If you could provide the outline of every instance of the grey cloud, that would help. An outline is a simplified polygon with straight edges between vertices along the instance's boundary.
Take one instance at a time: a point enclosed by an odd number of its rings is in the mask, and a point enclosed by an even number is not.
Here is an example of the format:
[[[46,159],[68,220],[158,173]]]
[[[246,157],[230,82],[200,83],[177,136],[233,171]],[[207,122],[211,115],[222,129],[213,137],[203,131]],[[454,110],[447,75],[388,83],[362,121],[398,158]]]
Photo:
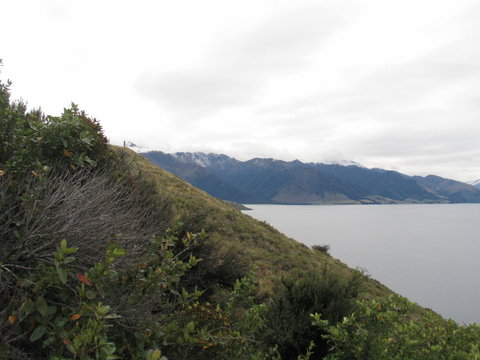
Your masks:
[[[231,154],[241,160],[248,160],[253,158],[262,157],[269,157],[278,159],[289,160],[295,160],[295,154],[293,154],[286,148],[278,148],[278,147],[269,145],[263,142],[253,140],[255,141],[232,141],[231,145],[235,150],[231,152]]]
[[[247,73],[263,74],[268,73],[276,73],[280,71],[298,71],[298,67],[308,62],[310,54],[314,53],[322,46],[322,42],[332,34],[334,30],[341,26],[343,22],[338,12],[317,6],[317,7],[294,9],[288,13],[273,17],[269,21],[250,31],[241,38],[224,45],[221,49],[221,53],[217,54],[219,59],[225,60],[227,67],[231,66],[232,70],[241,70]]]
[[[137,82],[138,91],[145,97],[158,103],[158,105],[176,114],[194,118],[226,107],[250,103],[263,89],[266,82],[270,79],[298,71],[309,61],[310,55],[317,51],[323,42],[343,21],[339,21],[339,15],[317,6],[311,9],[302,9],[272,17],[269,21],[241,36],[221,45],[214,51],[210,53],[209,63],[203,67],[188,69],[181,69],[175,72],[163,73],[152,72],[141,75]]]
[[[270,127],[269,139],[262,139],[248,130],[239,130],[239,134],[225,134],[221,141],[236,144],[237,152],[257,156],[298,157],[302,160],[317,161],[330,157],[359,161],[369,166],[398,167],[403,170],[425,175],[425,166],[438,169],[438,174],[453,177],[453,169],[465,179],[461,173],[468,163],[479,162],[480,114],[480,49],[473,43],[480,43],[480,32],[474,15],[465,13],[463,21],[464,26],[449,43],[407,63],[393,63],[357,75],[345,89],[319,93],[285,103],[259,109],[257,115],[262,127]],[[145,74],[139,82],[139,87],[144,95],[174,113],[194,119],[226,107],[250,104],[263,90],[264,82],[292,73],[309,64],[310,58],[337,27],[345,24],[334,14],[329,13],[319,16],[319,7],[309,12],[301,11],[283,16],[277,16],[253,31],[231,41],[210,54],[210,64],[201,68],[182,70],[167,74],[157,73]],[[305,151],[292,155],[287,144],[304,143]],[[209,142],[218,140],[206,131],[204,135]],[[241,134],[250,141],[236,143]],[[285,148],[271,145],[285,143]],[[333,22],[324,19],[333,18]]]
[[[464,179],[468,178],[461,169],[467,165],[471,167],[480,161],[480,149],[478,145],[478,129],[472,125],[468,127],[463,127],[458,131],[446,128],[440,129],[416,129],[409,126],[388,127],[374,136],[370,136],[363,141],[357,141],[353,148],[361,154],[365,163],[377,166],[391,167],[395,166],[410,174],[426,175],[432,173],[449,177]]]
[[[337,144],[361,151],[368,150],[362,145],[369,141],[370,157],[375,152],[393,155],[406,155],[403,150],[410,147],[413,152],[417,151],[413,145],[418,145],[420,149],[434,142],[445,144],[446,151],[456,148],[460,149],[464,146],[477,147],[476,141],[471,141],[480,136],[479,120],[480,114],[480,102],[478,102],[478,91],[480,87],[480,53],[470,45],[461,40],[452,42],[423,57],[409,63],[392,65],[376,70],[351,85],[350,89],[327,93],[321,93],[299,100],[262,110],[263,114],[277,114],[276,121],[284,135],[311,137],[317,137],[329,132],[333,138],[346,128],[357,129],[356,133],[348,136],[350,144]],[[444,92],[452,91],[455,99],[445,98],[446,108],[437,105],[429,106],[428,99]],[[365,132],[363,124],[375,127],[376,132],[380,133],[379,138]],[[392,132],[401,131],[401,139],[392,138]],[[423,131],[423,135],[417,138],[417,134]],[[465,136],[470,136],[469,141],[465,141]],[[464,57],[466,51],[471,56]],[[455,137],[462,139],[456,143]]]
[[[155,101],[161,106],[181,112],[193,109],[199,112],[210,111],[213,106],[220,107],[230,105],[242,104],[250,95],[255,89],[248,81],[220,71],[215,72],[210,69],[207,70],[197,71],[173,72],[162,74],[143,74],[139,80],[139,90],[145,97]]]

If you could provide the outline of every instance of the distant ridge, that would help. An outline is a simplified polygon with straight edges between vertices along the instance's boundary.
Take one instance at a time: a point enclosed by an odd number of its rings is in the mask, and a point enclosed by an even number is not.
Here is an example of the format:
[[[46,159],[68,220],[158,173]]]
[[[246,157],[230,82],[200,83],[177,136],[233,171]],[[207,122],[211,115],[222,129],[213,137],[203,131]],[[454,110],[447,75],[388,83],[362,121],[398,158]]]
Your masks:
[[[471,185],[472,185],[478,188],[480,188],[480,179],[476,179],[478,180],[474,180],[467,183]]]
[[[223,154],[195,152],[181,152],[170,154],[159,151],[149,151],[140,153],[149,160],[212,195],[221,199],[241,203],[314,204],[377,204],[400,203],[480,203],[480,189],[472,185],[431,175],[425,177],[415,176],[411,177],[395,171],[380,169],[369,169],[353,163],[346,162],[345,164],[304,163],[298,160],[288,162],[269,158],[256,158],[246,161],[240,161]]]

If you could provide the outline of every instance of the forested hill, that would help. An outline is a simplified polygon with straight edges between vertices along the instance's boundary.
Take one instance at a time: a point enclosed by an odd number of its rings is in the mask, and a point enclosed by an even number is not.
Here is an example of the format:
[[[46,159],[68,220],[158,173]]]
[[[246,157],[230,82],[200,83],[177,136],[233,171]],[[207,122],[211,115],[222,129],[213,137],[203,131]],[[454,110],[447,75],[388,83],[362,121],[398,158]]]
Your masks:
[[[274,159],[254,159],[247,161],[240,161],[222,154],[190,153],[181,153],[169,154],[158,151],[149,151],[141,154],[156,164],[174,173],[190,183],[214,196],[227,200],[243,203],[315,204],[373,204],[396,203],[471,203],[480,202],[480,189],[468,184],[434,176],[420,177],[416,176],[412,177],[398,172],[381,169],[368,169],[354,164],[346,165],[314,163],[303,163],[297,160],[288,162]]]

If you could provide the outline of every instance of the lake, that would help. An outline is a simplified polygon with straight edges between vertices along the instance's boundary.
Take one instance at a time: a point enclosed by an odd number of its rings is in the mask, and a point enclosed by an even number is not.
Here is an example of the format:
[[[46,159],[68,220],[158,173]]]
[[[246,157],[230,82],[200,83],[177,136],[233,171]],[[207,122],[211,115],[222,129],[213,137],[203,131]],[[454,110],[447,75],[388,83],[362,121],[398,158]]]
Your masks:
[[[253,210],[243,212],[259,220],[265,221],[287,235],[310,246],[317,244],[330,246],[329,254],[352,267],[365,269],[367,273],[394,291],[425,307],[430,308],[447,318],[451,318],[460,323],[480,322],[480,204],[448,204],[414,205],[246,205]]]

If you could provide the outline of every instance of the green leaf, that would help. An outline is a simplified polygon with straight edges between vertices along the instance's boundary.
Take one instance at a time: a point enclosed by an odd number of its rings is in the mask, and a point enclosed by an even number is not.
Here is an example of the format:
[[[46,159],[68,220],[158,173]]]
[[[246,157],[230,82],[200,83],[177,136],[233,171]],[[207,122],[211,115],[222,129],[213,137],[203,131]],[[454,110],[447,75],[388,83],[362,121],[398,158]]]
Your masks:
[[[67,272],[66,270],[59,267],[56,268],[57,272],[57,273],[61,282],[64,284],[67,282]]]
[[[27,315],[31,314],[34,309],[34,304],[32,300],[28,299],[24,302],[23,302],[20,308],[21,313],[25,315]]]
[[[153,351],[151,355],[151,359],[154,360],[159,360],[161,356],[161,351],[158,349],[157,349]]]
[[[29,340],[32,342],[36,341],[41,338],[44,334],[46,330],[46,329],[43,325],[39,325],[41,326],[36,327],[30,336]]]
[[[126,255],[126,250],[122,248],[115,248],[113,254],[116,256],[122,256]]]
[[[57,311],[57,307],[55,306],[49,306],[48,309],[48,314],[49,316],[53,316],[56,312]]]
[[[43,343],[43,346],[46,347],[49,345],[50,345],[56,341],[55,337],[51,336],[52,337],[48,337]]]
[[[55,322],[55,326],[58,328],[62,328],[68,323],[68,319],[66,318],[58,318],[57,316],[57,320]]]
[[[167,358],[166,358],[161,355],[161,351],[158,349],[154,349],[156,350],[148,350],[148,352],[146,354],[146,360],[167,360]]]
[[[70,257],[66,257],[63,262],[64,264],[68,264],[73,262],[77,259],[76,258],[72,256]]]
[[[35,303],[36,308],[41,315],[45,317],[48,315],[48,306],[46,300],[42,297],[41,297],[37,299],[36,304]]]
[[[69,254],[77,252],[78,248],[70,247],[72,248],[69,248],[65,249],[64,253],[67,254]]]
[[[192,320],[192,322],[189,322],[186,327],[186,330],[189,332],[193,332],[195,328],[195,324]]]

